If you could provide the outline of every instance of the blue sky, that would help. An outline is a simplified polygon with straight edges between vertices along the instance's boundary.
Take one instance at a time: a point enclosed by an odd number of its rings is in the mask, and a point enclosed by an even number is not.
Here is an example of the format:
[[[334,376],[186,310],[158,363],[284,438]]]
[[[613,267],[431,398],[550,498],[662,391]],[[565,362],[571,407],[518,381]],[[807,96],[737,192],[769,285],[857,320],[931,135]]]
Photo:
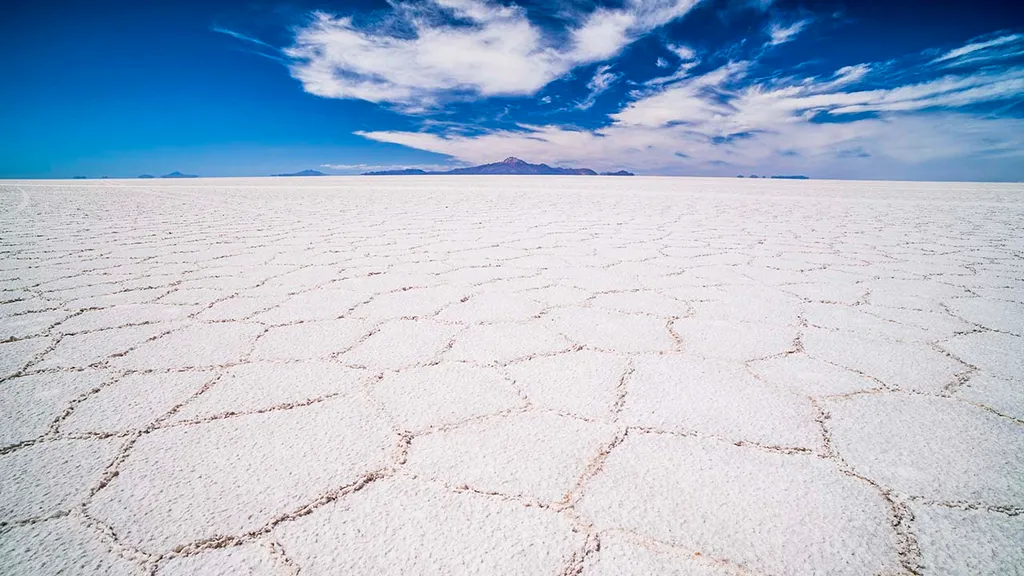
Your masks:
[[[505,1],[465,0],[325,2],[119,2],[37,2],[6,8],[0,23],[0,135],[0,177],[129,177],[177,170],[209,176],[259,175],[313,168],[338,174],[393,167],[451,167],[517,156],[533,162],[671,175],[805,174],[819,178],[947,180],[1024,180],[1024,6],[1007,1],[931,2],[736,0]]]

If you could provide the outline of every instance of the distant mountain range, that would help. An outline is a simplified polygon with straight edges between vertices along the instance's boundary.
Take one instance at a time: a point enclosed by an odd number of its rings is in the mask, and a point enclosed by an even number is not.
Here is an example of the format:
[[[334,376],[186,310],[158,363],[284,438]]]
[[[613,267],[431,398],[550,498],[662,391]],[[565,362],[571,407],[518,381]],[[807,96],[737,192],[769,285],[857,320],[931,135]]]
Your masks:
[[[307,169],[298,172],[292,173],[273,174],[272,176],[277,177],[309,176],[328,176],[324,173],[316,170]]]
[[[546,164],[532,164],[514,157],[509,157],[499,162],[464,168],[458,168],[446,171],[427,171],[419,169],[407,169],[366,172],[362,175],[598,175],[594,170],[587,168],[575,168],[553,167]],[[606,175],[633,175],[625,171],[620,171],[615,173],[606,173]]]
[[[504,161],[475,166],[460,168],[444,171],[427,171],[422,169],[412,168],[366,172],[361,175],[599,175],[594,170],[587,168],[553,167],[546,164],[533,164],[514,157],[508,157]],[[272,174],[271,177],[300,177],[329,176],[329,174],[313,169],[308,169],[297,172],[289,173]],[[199,178],[198,175],[175,171],[158,177],[168,179]],[[620,170],[613,172],[601,172],[601,176],[633,176],[634,174],[625,170]],[[142,179],[152,179],[157,177],[150,174],[142,174],[136,177]],[[85,179],[87,176],[75,176],[76,179]],[[788,178],[798,178],[794,176]]]

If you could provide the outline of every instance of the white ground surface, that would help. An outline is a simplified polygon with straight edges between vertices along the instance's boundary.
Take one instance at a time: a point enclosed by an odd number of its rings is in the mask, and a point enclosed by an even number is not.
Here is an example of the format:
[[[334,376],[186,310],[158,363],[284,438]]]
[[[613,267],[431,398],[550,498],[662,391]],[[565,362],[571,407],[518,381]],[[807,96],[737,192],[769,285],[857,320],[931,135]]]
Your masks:
[[[569,574],[1024,574],[1024,188],[1019,185],[799,182],[714,179],[433,177],[52,182],[2,182],[0,194],[0,573],[7,575]]]

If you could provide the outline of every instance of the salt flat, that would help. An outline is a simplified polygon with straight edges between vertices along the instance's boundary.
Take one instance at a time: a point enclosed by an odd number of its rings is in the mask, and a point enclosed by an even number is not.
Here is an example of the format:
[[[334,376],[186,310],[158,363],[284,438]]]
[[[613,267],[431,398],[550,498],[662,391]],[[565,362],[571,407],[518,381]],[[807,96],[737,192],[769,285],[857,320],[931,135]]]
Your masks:
[[[0,193],[0,574],[584,574],[1024,574],[1024,189],[1021,185],[586,177],[347,178],[169,181],[3,181]]]

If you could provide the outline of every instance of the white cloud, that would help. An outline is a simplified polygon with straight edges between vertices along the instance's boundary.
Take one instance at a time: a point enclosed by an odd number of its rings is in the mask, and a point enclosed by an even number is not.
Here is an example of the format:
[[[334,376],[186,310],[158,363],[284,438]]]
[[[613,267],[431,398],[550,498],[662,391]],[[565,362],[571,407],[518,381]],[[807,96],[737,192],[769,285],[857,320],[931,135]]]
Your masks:
[[[356,99],[397,104],[411,110],[428,108],[447,95],[468,94],[477,96],[530,95],[578,65],[605,60],[615,55],[635,39],[686,13],[697,0],[628,0],[622,9],[599,9],[591,13],[580,26],[570,30],[565,45],[559,45],[527,17],[524,9],[481,0],[431,0],[419,6],[395,2],[395,26],[412,31],[406,34],[391,34],[386,27],[360,27],[350,18],[317,12],[309,23],[297,31],[294,44],[283,52],[292,59],[291,73],[311,93],[323,97]],[[455,15],[465,23],[452,23],[446,15]]]
[[[610,117],[617,123],[629,126],[645,126],[654,127],[698,119],[723,117],[731,113],[730,106],[716,98],[709,97],[714,92],[725,88],[729,82],[741,78],[745,73],[748,66],[746,62],[728,64],[703,75],[677,82],[666,89],[635,101]]]
[[[945,62],[951,65],[962,63],[966,61],[976,61],[984,59],[999,58],[1009,55],[1013,56],[1021,54],[1021,44],[1024,44],[1024,34],[1010,34],[983,41],[970,43],[966,45],[949,51],[933,60],[932,64]],[[1004,50],[992,50],[996,48],[1001,48]]]
[[[933,163],[951,163],[966,167],[967,160],[991,153],[1024,160],[1024,119],[997,120],[977,115],[945,112],[927,117],[907,116],[815,125],[807,122],[793,122],[784,130],[756,133],[727,145],[712,145],[706,133],[682,125],[657,127],[613,125],[594,131],[572,130],[551,126],[522,126],[523,132],[498,131],[480,136],[440,136],[426,133],[382,132],[360,133],[369,138],[453,156],[476,165],[509,155],[537,162],[588,167],[600,170],[626,168],[642,173],[708,175],[731,175],[750,172],[776,174],[803,173],[818,177],[928,178],[928,172],[915,168]],[[973,176],[982,179],[998,176],[990,173]],[[1024,176],[1018,168],[1015,178]]]
[[[571,56],[575,60],[582,62],[601,61],[616,55],[621,49],[642,35],[683,15],[699,2],[696,0],[627,0],[623,9],[599,8],[589,15],[581,27],[574,29],[571,36],[573,46]]]
[[[619,50],[629,42],[629,31],[636,24],[634,16],[622,10],[599,9],[592,14],[581,27],[572,32],[572,48],[571,59],[583,62],[605,60],[617,54]]]
[[[697,55],[695,50],[687,46],[683,45],[669,44],[668,49],[673,52],[683,61],[692,61],[697,59]]]
[[[666,68],[670,66],[669,62],[660,56],[656,61],[656,65],[660,68]]]
[[[300,80],[308,92],[324,97],[361,99],[373,102],[390,102],[418,106],[429,105],[438,92],[464,90],[487,96],[505,94],[526,94],[534,92],[565,71],[565,66],[557,53],[543,44],[541,36],[520,11],[511,8],[486,14],[483,20],[472,5],[455,12],[474,21],[474,26],[458,27],[436,25],[426,20],[413,20],[408,23],[416,29],[416,38],[401,38],[358,29],[349,18],[338,18],[322,13],[316,14],[312,23],[297,34],[295,44],[284,52],[296,61],[291,68],[293,76]]]
[[[644,85],[651,86],[658,86],[675,82],[688,76],[690,70],[694,68],[700,64],[700,60],[697,56],[696,51],[689,47],[682,45],[673,45],[671,44],[666,47],[674,53],[681,61],[675,72],[669,76],[657,77],[647,81]],[[668,62],[659,57],[659,63],[664,61],[664,67],[669,66]]]
[[[810,23],[810,19],[805,19],[793,23],[789,25],[783,25],[779,23],[775,23],[770,26],[769,31],[770,39],[768,44],[771,46],[779,45],[791,41]]]
[[[582,110],[586,110],[593,106],[599,96],[611,86],[619,76],[609,72],[611,65],[603,65],[598,67],[594,75],[587,85],[588,93],[584,100],[578,103],[576,107]]]
[[[983,73],[965,77],[944,77],[936,80],[889,90],[881,90],[851,93],[846,103],[831,110],[832,114],[845,114],[867,112],[915,111],[939,107],[954,108],[978,103],[996,101],[1017,97],[1024,93],[1024,68],[1012,68],[998,73]]]
[[[829,88],[836,88],[858,82],[864,78],[872,71],[873,67],[869,64],[862,63],[856,65],[843,67],[835,71],[833,78],[825,86]]]

